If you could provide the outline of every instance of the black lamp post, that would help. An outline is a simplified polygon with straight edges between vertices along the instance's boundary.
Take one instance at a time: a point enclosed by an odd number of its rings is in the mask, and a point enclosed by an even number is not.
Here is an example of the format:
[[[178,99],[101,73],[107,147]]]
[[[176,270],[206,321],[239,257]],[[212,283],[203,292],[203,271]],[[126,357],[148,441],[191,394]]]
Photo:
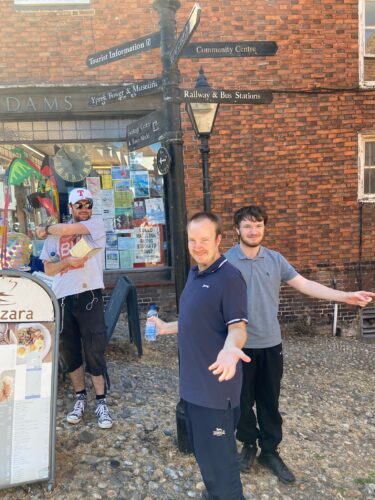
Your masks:
[[[205,211],[211,211],[211,197],[209,173],[209,155],[210,151],[209,144],[209,139],[213,129],[219,106],[219,103],[198,103],[190,102],[186,104],[186,109],[194,129],[196,136],[201,140],[200,150],[202,157],[203,194],[204,208]],[[201,91],[212,91],[212,89],[208,83],[204,73],[203,67],[200,68],[195,88]]]

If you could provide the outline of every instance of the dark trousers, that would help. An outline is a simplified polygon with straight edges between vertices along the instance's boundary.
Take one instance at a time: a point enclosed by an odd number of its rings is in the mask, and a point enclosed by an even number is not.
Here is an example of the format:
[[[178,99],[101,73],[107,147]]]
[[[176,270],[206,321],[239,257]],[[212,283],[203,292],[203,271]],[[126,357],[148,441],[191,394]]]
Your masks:
[[[257,440],[262,451],[275,451],[282,439],[282,418],[279,412],[279,402],[280,388],[283,371],[283,363],[282,344],[270,348],[258,349],[243,349],[246,354],[251,357],[251,363],[243,363],[243,379],[241,395],[241,414],[237,429],[236,436],[238,440],[244,443],[255,445]],[[256,416],[253,408],[255,403],[256,409]]]
[[[106,329],[104,321],[103,302],[101,290],[93,290],[65,297],[64,299],[59,299],[60,306],[62,310],[62,330],[60,336],[60,353],[69,372],[73,372],[83,364],[82,346],[83,347],[86,370],[90,375],[97,376],[102,375],[107,379],[107,373],[105,357],[105,351],[107,344]]]
[[[210,500],[242,500],[243,498],[235,437],[234,434],[239,415],[239,408],[230,408],[226,410],[214,409],[198,406],[184,401],[184,405],[188,434],[192,444],[193,451],[200,469]]]

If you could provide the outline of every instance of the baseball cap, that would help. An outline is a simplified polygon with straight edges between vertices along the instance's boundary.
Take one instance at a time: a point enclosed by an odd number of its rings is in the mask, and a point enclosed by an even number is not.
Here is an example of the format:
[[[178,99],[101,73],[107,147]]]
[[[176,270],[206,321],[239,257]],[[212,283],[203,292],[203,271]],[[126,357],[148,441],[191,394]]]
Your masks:
[[[92,200],[93,198],[91,192],[85,188],[80,187],[82,188],[76,188],[71,191],[69,195],[69,204],[74,204],[82,200]]]

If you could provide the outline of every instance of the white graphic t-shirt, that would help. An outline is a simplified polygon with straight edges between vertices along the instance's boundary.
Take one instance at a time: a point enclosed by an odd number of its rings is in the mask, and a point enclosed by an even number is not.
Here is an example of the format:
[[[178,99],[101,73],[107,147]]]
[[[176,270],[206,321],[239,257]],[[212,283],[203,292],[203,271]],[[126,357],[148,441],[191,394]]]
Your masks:
[[[57,298],[61,298],[91,290],[104,288],[103,276],[104,260],[105,236],[106,238],[104,223],[101,217],[94,216],[86,221],[80,221],[90,232],[90,236],[96,245],[103,249],[89,258],[83,266],[78,268],[67,268],[53,277],[53,282],[52,289]],[[48,236],[44,244],[40,257],[44,261],[53,261],[56,255],[61,260],[70,256],[70,250],[82,236],[80,235],[71,235],[67,236]]]

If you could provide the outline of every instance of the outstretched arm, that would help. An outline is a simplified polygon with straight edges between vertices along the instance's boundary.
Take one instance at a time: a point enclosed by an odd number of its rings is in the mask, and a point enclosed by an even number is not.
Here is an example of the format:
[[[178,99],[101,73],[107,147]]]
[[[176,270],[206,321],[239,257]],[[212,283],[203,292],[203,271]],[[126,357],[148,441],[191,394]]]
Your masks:
[[[58,236],[77,235],[90,234],[90,232],[85,225],[78,222],[79,223],[61,223],[47,226],[47,232],[45,226],[36,226],[36,234],[39,239],[46,239],[48,235]]]
[[[159,318],[155,317],[150,317],[152,318],[148,318],[148,321],[153,322],[156,324],[156,331],[157,335],[173,334],[177,334],[178,332],[178,321],[172,322],[165,322]]]
[[[346,292],[330,288],[314,281],[309,280],[298,274],[297,276],[288,281],[288,284],[300,292],[309,296],[320,299],[338,302],[342,302],[353,305],[364,307],[370,303],[375,296],[375,293],[366,291]]]
[[[228,325],[228,334],[224,345],[222,349],[219,353],[216,360],[208,369],[215,375],[219,376],[219,382],[229,380],[234,377],[236,370],[236,365],[240,359],[246,362],[250,362],[252,360],[241,350],[245,343],[247,337],[245,321],[243,321]]]

